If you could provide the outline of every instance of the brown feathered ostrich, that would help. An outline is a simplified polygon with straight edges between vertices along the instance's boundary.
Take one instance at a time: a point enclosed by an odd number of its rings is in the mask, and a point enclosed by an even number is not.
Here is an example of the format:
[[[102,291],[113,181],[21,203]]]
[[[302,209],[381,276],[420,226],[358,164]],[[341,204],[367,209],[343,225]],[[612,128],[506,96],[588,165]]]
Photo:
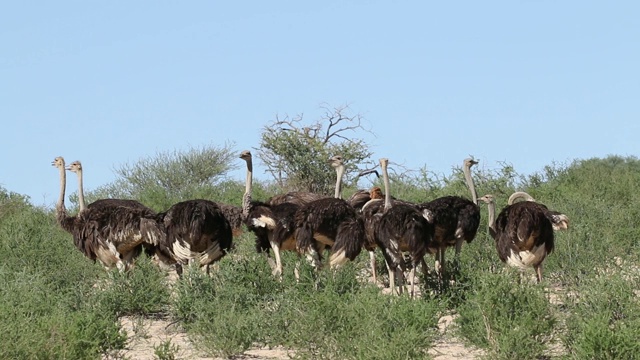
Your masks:
[[[399,287],[403,288],[405,264],[403,252],[408,252],[412,262],[410,295],[414,296],[415,270],[418,264],[427,252],[434,235],[434,228],[431,222],[432,213],[427,209],[418,210],[415,206],[401,202],[392,203],[389,189],[390,185],[387,168],[389,159],[381,158],[380,163],[383,175],[385,191],[384,210],[375,228],[374,235],[377,245],[382,249],[389,272],[389,282],[392,293],[399,293],[395,287],[395,279],[399,280]]]
[[[277,201],[273,204],[266,202],[252,201],[252,174],[253,170],[252,161],[252,155],[249,149],[241,152],[240,156],[246,163],[247,169],[245,187],[245,191],[242,203],[242,209],[246,227],[256,235],[256,248],[258,252],[268,252],[270,248],[273,251],[276,263],[272,273],[277,276],[281,276],[283,269],[280,250],[287,250],[296,251],[296,245],[294,237],[294,215],[299,208],[298,201],[290,202],[281,202]],[[296,199],[300,200],[303,198],[291,196],[291,199]],[[279,199],[284,200],[284,196]]]
[[[99,260],[107,269],[116,266],[121,272],[130,269],[136,256],[140,254],[143,244],[148,244],[152,246],[162,237],[162,232],[155,223],[153,219],[155,213],[150,209],[135,200],[113,199],[102,199],[86,205],[84,200],[82,166],[79,161],[72,162],[67,169],[77,174],[79,187],[78,194],[80,210],[76,216],[67,216],[64,202],[66,182],[65,163],[63,157],[56,157],[51,165],[58,167],[60,174],[60,194],[56,207],[57,220],[61,227],[73,235],[75,246],[86,256],[92,260]]]
[[[444,196],[428,202],[417,204],[418,209],[429,209],[433,214],[433,221],[435,228],[434,240],[430,248],[430,252],[435,254],[436,260],[436,270],[440,274],[444,273],[445,261],[445,252],[447,248],[455,246],[455,253],[457,257],[461,250],[462,245],[465,241],[469,244],[476,236],[480,220],[480,211],[475,186],[471,172],[471,167],[479,162],[471,158],[468,158],[463,161],[463,172],[466,183],[471,193],[472,201],[460,196]],[[427,266],[423,262],[422,266]]]
[[[342,191],[341,184],[345,169],[342,157],[334,156],[329,161],[330,165],[335,168],[337,178],[334,198],[325,198],[313,201],[301,207],[295,214],[295,233],[296,245],[299,252],[307,254],[316,269],[321,267],[322,250],[326,247],[331,247],[334,258],[343,257],[353,260],[360,252],[364,242],[364,224],[354,208],[341,198]]]
[[[554,230],[564,230],[568,229],[569,224],[569,220],[568,216],[562,213],[556,211],[550,210],[546,210],[545,214],[549,219],[552,223]],[[513,193],[508,199],[508,205],[511,205],[515,203],[517,199],[521,198],[526,201],[537,202],[532,196],[527,193],[522,191],[518,191]],[[542,206],[547,207],[541,204]]]
[[[349,260],[353,260],[361,250],[354,248],[358,246],[363,247],[369,252],[371,273],[373,282],[377,284],[376,260],[375,253],[376,245],[374,230],[382,214],[384,205],[384,195],[379,187],[375,186],[368,190],[360,190],[353,195],[348,201],[350,205],[356,209],[362,219],[365,235],[363,244],[359,244],[346,238],[341,238],[346,241],[335,242],[329,264],[334,268],[342,265]],[[344,255],[349,254],[349,257]],[[367,201],[362,203],[365,199]]]
[[[542,263],[548,254],[554,250],[554,234],[553,225],[548,216],[549,211],[544,205],[531,201],[518,202],[504,207],[496,219],[495,200],[494,195],[485,195],[479,199],[488,205],[489,215],[489,232],[495,241],[498,254],[501,260],[511,266],[516,267],[522,270],[528,267],[535,268],[538,283],[542,281]]]

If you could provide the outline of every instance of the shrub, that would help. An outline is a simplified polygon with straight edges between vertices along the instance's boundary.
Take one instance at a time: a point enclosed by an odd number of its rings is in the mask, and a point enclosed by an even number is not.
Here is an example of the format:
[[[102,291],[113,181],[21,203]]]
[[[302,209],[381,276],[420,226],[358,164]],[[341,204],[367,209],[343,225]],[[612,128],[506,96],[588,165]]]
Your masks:
[[[480,280],[475,289],[468,294],[465,302],[458,309],[459,317],[456,321],[459,334],[473,344],[489,351],[491,358],[512,359],[533,359],[541,357],[546,349],[545,343],[549,338],[556,322],[542,287],[527,282],[521,283],[515,279],[518,275],[509,269],[496,274],[485,274]]]

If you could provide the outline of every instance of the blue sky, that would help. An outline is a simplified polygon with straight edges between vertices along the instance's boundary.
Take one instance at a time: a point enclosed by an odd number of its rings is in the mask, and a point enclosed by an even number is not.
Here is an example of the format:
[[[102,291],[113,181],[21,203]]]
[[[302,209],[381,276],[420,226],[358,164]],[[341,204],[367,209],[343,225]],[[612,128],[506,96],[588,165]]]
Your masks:
[[[640,75],[640,2],[550,1],[326,1],[298,1],[102,1],[8,2],[0,10],[0,112],[2,123],[0,154],[6,169],[0,173],[0,187],[30,196],[34,204],[52,206],[57,198],[57,172],[49,165],[55,156],[84,162],[85,186],[89,190],[115,180],[114,168],[160,152],[231,143],[239,150],[257,147],[262,129],[277,116],[302,114],[310,122],[320,117],[320,103],[338,106],[349,104],[353,113],[361,113],[374,134],[362,136],[373,147],[375,160],[381,156],[415,170],[425,165],[432,172],[448,174],[470,154],[481,160],[480,166],[495,168],[507,161],[520,173],[533,173],[552,163],[586,158],[638,154]],[[262,165],[257,163],[255,176],[266,179]],[[242,169],[229,175],[243,181]]]

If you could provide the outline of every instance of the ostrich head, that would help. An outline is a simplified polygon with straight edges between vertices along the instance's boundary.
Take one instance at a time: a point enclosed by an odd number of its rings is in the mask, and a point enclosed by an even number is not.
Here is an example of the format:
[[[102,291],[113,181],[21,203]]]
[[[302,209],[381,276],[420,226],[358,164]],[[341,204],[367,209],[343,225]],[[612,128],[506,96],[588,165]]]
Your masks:
[[[479,198],[478,200],[483,202],[487,204],[494,203],[495,203],[495,199],[494,195],[488,194]]]
[[[465,159],[464,160],[464,166],[470,168],[474,165],[480,163],[472,158],[467,158]]]
[[[339,168],[338,167],[343,165],[343,159],[341,156],[337,155],[332,157],[329,160],[330,165],[335,168]]]
[[[370,198],[373,199],[383,199],[384,197],[381,188],[376,186],[376,187],[371,188],[370,192]]]
[[[249,150],[246,150],[242,151],[239,158],[240,158],[246,161],[247,160],[252,158],[252,155],[250,151]]]
[[[66,170],[68,170],[77,174],[78,173],[82,171],[82,166],[80,161],[74,161],[66,167]]]
[[[494,195],[488,194],[479,198],[478,201],[482,201],[488,205],[488,210],[489,214],[488,224],[490,235],[495,239],[497,233],[495,229],[496,213],[496,208],[495,199]]]
[[[65,168],[65,161],[63,157],[59,156],[52,161],[52,166],[53,166],[60,169],[61,168]]]

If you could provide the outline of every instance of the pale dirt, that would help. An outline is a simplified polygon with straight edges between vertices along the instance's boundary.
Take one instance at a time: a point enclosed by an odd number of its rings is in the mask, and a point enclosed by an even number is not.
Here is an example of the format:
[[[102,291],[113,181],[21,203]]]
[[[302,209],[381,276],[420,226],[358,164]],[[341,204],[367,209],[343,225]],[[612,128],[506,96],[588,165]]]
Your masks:
[[[124,316],[120,320],[123,331],[127,333],[128,343],[124,350],[106,356],[103,360],[119,359],[144,360],[158,359],[154,352],[163,344],[169,344],[176,359],[187,360],[224,360],[220,358],[208,356],[197,349],[179,325],[164,319]],[[481,350],[468,347],[450,333],[451,328],[456,316],[447,315],[440,318],[438,325],[440,336],[428,352],[435,360],[471,360],[478,359],[485,353]],[[251,349],[233,358],[243,360],[281,360],[290,359],[291,351],[281,347],[274,348],[257,348]],[[174,283],[178,278],[174,271],[168,271],[169,283]],[[389,294],[390,290],[379,283],[382,294]],[[416,295],[420,296],[418,285]]]
[[[156,359],[155,350],[161,345],[169,342],[172,348],[177,349],[174,353],[176,359],[195,360],[222,360],[222,358],[211,357],[198,351],[190,341],[185,333],[175,324],[163,319],[156,319],[129,317],[125,316],[120,319],[123,331],[127,334],[129,341],[126,349],[106,357],[103,359],[130,359],[151,360]],[[454,320],[454,316],[448,315],[442,317],[439,321],[440,337],[435,343],[433,348],[429,349],[428,353],[436,360],[470,360],[477,359],[484,354],[481,350],[469,348],[449,334],[448,330]],[[233,358],[235,359],[258,360],[279,360],[290,359],[287,349],[281,348],[270,349],[266,348],[255,348],[247,351],[242,355]]]
[[[163,344],[169,344],[173,350],[174,358],[188,360],[223,360],[223,358],[211,357],[196,349],[180,326],[165,319],[134,317],[125,316],[120,319],[123,331],[127,333],[128,343],[124,350],[105,356],[103,360],[117,359],[146,360],[158,359],[154,351]],[[428,354],[437,360],[470,360],[479,359],[487,354],[482,350],[468,346],[454,336],[452,331],[455,321],[456,315],[445,315],[440,318],[438,324],[439,336],[434,343],[433,347],[428,350]],[[251,349],[233,358],[241,360],[283,360],[291,358],[292,351],[281,347],[274,348],[257,348]],[[552,304],[561,304],[561,294],[567,291],[559,286],[552,286],[547,289],[549,300]],[[550,355],[556,356],[563,354],[564,350],[560,344],[552,343],[550,347]],[[177,280],[177,276],[173,270],[168,273],[171,284]],[[382,294],[390,294],[390,289],[379,283]],[[419,297],[420,286],[417,286],[415,295]],[[530,281],[535,281],[533,276]]]

